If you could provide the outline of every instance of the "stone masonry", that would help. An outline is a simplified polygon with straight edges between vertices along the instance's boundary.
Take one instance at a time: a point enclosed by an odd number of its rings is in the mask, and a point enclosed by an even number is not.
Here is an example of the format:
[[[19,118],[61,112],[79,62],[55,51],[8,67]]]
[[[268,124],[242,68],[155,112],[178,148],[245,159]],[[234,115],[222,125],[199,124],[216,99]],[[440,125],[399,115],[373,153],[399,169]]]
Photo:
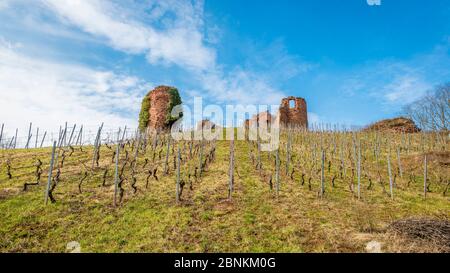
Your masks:
[[[197,130],[199,131],[204,130],[216,129],[216,124],[215,124],[209,120],[203,120],[199,122],[198,122],[197,126]]]
[[[170,87],[164,86],[159,86],[152,91],[149,95],[150,103],[150,108],[149,110],[150,118],[148,126],[149,128],[157,130],[162,130],[167,129],[166,126],[170,95],[169,93]]]
[[[267,110],[266,112],[262,112],[258,114],[253,116],[248,122],[248,126],[254,128],[259,127],[263,127],[268,128],[272,122],[273,122],[274,118]]]
[[[291,97],[283,98],[279,109],[280,121],[280,127],[301,127],[306,128],[308,127],[307,106],[305,99],[297,97]],[[290,106],[290,102],[294,103],[293,107]]]

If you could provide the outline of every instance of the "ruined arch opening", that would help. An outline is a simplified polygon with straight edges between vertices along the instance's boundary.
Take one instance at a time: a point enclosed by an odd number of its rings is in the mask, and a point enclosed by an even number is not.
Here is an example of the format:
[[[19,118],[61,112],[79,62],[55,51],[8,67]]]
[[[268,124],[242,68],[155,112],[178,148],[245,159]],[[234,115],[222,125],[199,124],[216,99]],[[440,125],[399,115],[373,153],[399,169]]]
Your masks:
[[[280,117],[280,125],[284,127],[287,126],[297,127],[301,127],[308,128],[307,111],[307,107],[305,99],[299,97],[295,97],[291,96],[283,99],[282,100],[279,111]]]
[[[294,109],[296,106],[296,101],[294,99],[290,99],[292,100],[289,100],[289,107],[290,109]]]

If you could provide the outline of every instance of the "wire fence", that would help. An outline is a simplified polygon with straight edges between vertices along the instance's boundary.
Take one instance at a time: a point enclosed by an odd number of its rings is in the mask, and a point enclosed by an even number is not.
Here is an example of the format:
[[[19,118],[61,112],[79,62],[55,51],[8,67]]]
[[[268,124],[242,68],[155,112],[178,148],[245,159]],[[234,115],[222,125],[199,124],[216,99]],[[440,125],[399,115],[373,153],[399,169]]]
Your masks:
[[[119,138],[128,139],[134,137],[137,133],[137,128],[125,126],[121,127],[102,126],[101,131],[100,127],[76,125],[68,125],[60,126],[59,131],[45,131],[39,130],[39,127],[34,128],[31,123],[29,129],[25,134],[17,129],[12,133],[7,134],[4,123],[0,127],[0,149],[33,149],[38,148],[51,147],[54,141],[55,141],[62,146],[67,146],[72,145],[76,146],[93,145],[95,142],[100,131],[100,139],[102,143],[111,143],[116,142]]]
[[[34,127],[31,122],[27,132],[16,130],[14,134],[7,134],[5,129],[6,125],[2,124],[0,128],[0,149],[27,149],[51,147],[54,141],[64,146],[72,145],[76,146],[93,145],[96,141],[100,130],[100,141],[103,143],[113,143],[120,139],[130,139],[137,135],[137,128],[130,126],[117,127],[109,126],[103,126],[103,123],[100,127],[77,125],[78,124],[70,125],[66,123],[60,127],[58,131],[40,131],[38,127]],[[332,124],[324,123],[311,123],[308,128],[310,131],[331,132],[340,132],[357,131],[363,128],[361,126]],[[184,131],[190,131],[196,127],[191,128],[180,128]],[[238,127],[245,126],[242,122]]]

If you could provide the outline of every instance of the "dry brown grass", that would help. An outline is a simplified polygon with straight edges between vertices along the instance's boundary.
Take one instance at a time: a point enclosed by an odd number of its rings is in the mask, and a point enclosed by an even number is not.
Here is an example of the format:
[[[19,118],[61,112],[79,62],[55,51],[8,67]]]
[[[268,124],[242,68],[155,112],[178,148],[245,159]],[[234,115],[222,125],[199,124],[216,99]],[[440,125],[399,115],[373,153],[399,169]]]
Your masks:
[[[23,183],[34,179],[35,161],[39,157],[47,167],[50,150],[28,151],[0,151],[0,162],[11,159],[14,164],[13,179],[7,179],[4,164],[0,166],[0,219],[4,220],[0,225],[0,252],[63,252],[68,242],[75,240],[81,243],[84,252],[364,252],[368,242],[375,240],[381,243],[383,252],[446,252],[444,248],[429,240],[411,238],[388,228],[390,224],[400,219],[420,218],[449,219],[449,197],[443,196],[439,176],[448,177],[448,169],[441,167],[431,158],[429,162],[431,189],[427,198],[423,198],[422,166],[419,134],[413,137],[410,152],[402,150],[403,178],[397,177],[394,200],[385,191],[388,187],[386,164],[386,151],[382,151],[380,162],[376,165],[370,145],[366,145],[364,165],[367,173],[373,177],[373,184],[369,190],[367,177],[362,179],[362,193],[360,201],[349,188],[352,159],[350,136],[345,136],[344,157],[346,161],[347,177],[336,179],[335,186],[331,185],[331,176],[339,173],[339,153],[334,154],[331,170],[325,172],[325,196],[319,199],[320,177],[313,172],[310,188],[301,182],[301,174],[305,171],[307,179],[310,175],[312,158],[310,148],[315,146],[313,140],[324,139],[324,144],[333,148],[331,135],[319,134],[315,135],[301,135],[293,144],[293,158],[291,168],[295,167],[296,171],[292,178],[284,172],[285,162],[281,163],[281,186],[279,196],[269,186],[267,179],[261,177],[249,157],[251,142],[236,141],[236,168],[240,175],[236,175],[232,202],[227,201],[229,142],[223,141],[217,142],[217,158],[207,169],[198,181],[194,180],[192,190],[187,183],[179,203],[175,203],[175,173],[172,166],[168,175],[162,175],[164,157],[143,169],[145,158],[152,158],[151,152],[139,155],[138,164],[142,169],[137,175],[138,192],[134,194],[129,181],[124,184],[125,194],[121,206],[113,208],[114,182],[111,150],[102,147],[100,167],[95,169],[83,183],[82,194],[77,188],[84,169],[79,163],[79,159],[92,164],[92,148],[84,148],[85,152],[77,151],[65,161],[60,183],[54,192],[57,203],[44,206],[43,195],[46,183],[46,171],[40,185],[32,187],[26,192],[22,192]],[[150,179],[149,187],[145,189],[147,172],[151,165],[159,165],[159,180]],[[273,154],[262,153],[264,171],[273,175]],[[106,186],[102,186],[103,170],[108,165],[109,169]],[[416,176],[415,182],[408,183],[409,174],[414,171]],[[380,170],[384,184],[378,182],[375,175]],[[401,134],[391,140],[401,144]],[[397,161],[392,154],[393,171]],[[193,160],[191,168],[198,165],[198,160]],[[281,159],[285,161],[286,153],[282,150]],[[370,135],[363,135],[368,143]],[[407,161],[416,156],[418,161]],[[182,174],[187,175],[184,168]]]
[[[410,241],[408,245],[414,246],[411,249],[418,245],[421,246],[427,246],[425,249],[437,250],[439,252],[450,252],[450,222],[444,219],[445,220],[426,218],[411,218],[394,221],[388,228],[389,232],[402,238],[406,241]]]

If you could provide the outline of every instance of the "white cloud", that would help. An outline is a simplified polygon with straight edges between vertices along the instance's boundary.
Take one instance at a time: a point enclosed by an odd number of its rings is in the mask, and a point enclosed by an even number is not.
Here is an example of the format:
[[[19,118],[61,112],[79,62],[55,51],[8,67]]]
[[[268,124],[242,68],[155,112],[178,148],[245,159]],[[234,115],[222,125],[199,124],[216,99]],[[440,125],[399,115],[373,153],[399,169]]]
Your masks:
[[[225,75],[220,71],[206,73],[200,76],[202,87],[206,90],[210,90],[210,95],[216,102],[222,102],[244,104],[278,104],[284,96],[283,92],[268,84],[260,75],[238,68]]]
[[[445,81],[450,75],[449,64],[450,66],[450,58],[447,53],[450,45],[438,45],[432,52],[425,54],[415,56],[408,60],[396,60],[388,59],[376,62],[367,63],[361,66],[356,67],[351,70],[338,73],[336,86],[340,92],[346,96],[352,97],[357,96],[369,96],[374,99],[381,102],[388,108],[397,107],[410,103],[425,95],[426,92]]]
[[[155,64],[162,63],[175,64],[193,69],[205,70],[214,66],[215,60],[215,51],[203,45],[203,36],[197,27],[199,23],[197,5],[188,5],[189,2],[169,1],[175,5],[169,6],[165,3],[155,4],[153,11],[158,10],[154,16],[160,17],[169,11],[174,12],[177,19],[169,23],[162,31],[136,20],[127,13],[127,7],[119,2],[95,0],[69,0],[65,1],[55,0],[42,0],[44,4],[59,16],[64,22],[72,24],[90,34],[106,38],[111,46],[116,49],[132,53],[145,53],[150,63]]]
[[[318,64],[303,61],[299,56],[289,54],[289,53],[284,43],[283,39],[276,39],[268,45],[260,45],[252,43],[243,47],[246,48],[245,52],[248,56],[246,62],[246,67],[250,67],[254,71],[258,71],[259,74],[263,74],[277,81],[287,81],[295,77],[308,72],[318,67]]]
[[[78,27],[88,33],[106,38],[112,46],[116,49],[132,53],[145,53],[149,63],[156,65],[161,64],[166,65],[175,64],[188,70],[200,81],[198,85],[200,89],[207,91],[206,96],[219,101],[247,103],[278,103],[283,94],[275,88],[273,79],[264,78],[261,74],[237,66],[229,73],[224,73],[216,61],[216,50],[206,45],[203,28],[203,1],[153,1],[145,2],[148,12],[144,14],[136,3],[126,2],[121,4],[117,2],[94,0],[90,1],[72,0],[63,2],[59,0],[42,0],[52,10],[65,21]],[[295,61],[281,47],[281,43],[277,42],[275,50],[284,54],[277,54],[277,62],[283,66],[284,74],[288,73],[287,78],[310,67],[297,66]],[[138,10],[139,19],[130,10]],[[134,9],[129,9],[127,5],[135,7]],[[159,29],[156,27],[157,23],[161,25]]]
[[[365,85],[363,81],[358,77],[350,77],[343,83],[341,87],[341,91],[347,96],[354,96],[359,91],[364,88],[365,88]]]
[[[1,119],[10,135],[15,128],[20,128],[21,135],[26,135],[28,123],[32,122],[42,130],[57,131],[60,124],[66,121],[70,124],[83,124],[87,127],[95,127],[104,121],[106,126],[117,127],[126,125],[131,126],[136,126],[137,114],[142,96],[149,87],[136,77],[119,74],[109,71],[96,70],[79,65],[59,63],[27,56],[16,50],[0,45],[0,99]]]
[[[198,92],[212,101],[227,103],[254,104],[278,104],[284,93],[276,87],[278,79],[269,78],[263,71],[254,70],[250,67],[237,66],[225,72],[221,65],[217,63],[216,50],[208,43],[203,24],[203,1],[185,1],[173,0],[163,1],[149,0],[141,2],[131,0],[115,1],[93,0],[41,0],[32,2],[19,0],[3,6],[7,11],[2,10],[2,14],[7,14],[12,27],[18,22],[32,34],[42,38],[48,35],[64,40],[68,38],[89,43],[103,43],[117,50],[132,55],[143,55],[151,65],[175,65],[184,69],[196,83],[195,87],[191,87],[190,93]],[[27,126],[30,121],[43,129],[55,131],[62,122],[83,124],[94,127],[103,121],[111,126],[135,125],[142,96],[150,87],[140,79],[112,71],[95,69],[86,66],[70,64],[62,60],[39,58],[21,53],[20,49],[21,45],[3,40],[0,44],[0,103],[1,122],[5,122],[9,134],[17,127],[26,134]],[[297,73],[304,69],[296,66],[296,60],[289,57],[285,51],[281,51],[279,61],[280,65],[286,68],[288,78]],[[33,44],[27,45],[27,52],[39,52]],[[50,55],[60,57],[57,53],[52,51]],[[213,43],[219,42],[213,37]]]
[[[308,112],[308,123],[311,125],[315,124],[319,124],[321,121],[321,119],[319,115],[313,112]]]
[[[112,46],[121,50],[125,50],[136,53],[143,52],[148,48],[148,44],[147,40],[151,32],[136,23],[127,22],[119,17],[114,18],[114,13],[113,6],[104,1],[92,0],[93,1],[77,0],[62,1],[58,0],[42,0],[42,2],[59,16],[67,23],[73,24],[90,34],[97,35],[107,38]]]
[[[0,10],[3,9],[7,8],[10,4],[11,1],[9,0],[0,0]]]
[[[401,76],[385,86],[383,91],[385,99],[390,103],[405,104],[411,103],[421,97],[429,90],[433,87],[432,85],[416,76],[406,75],[405,76]]]
[[[24,46],[20,43],[15,43],[11,42],[0,36],[0,47],[2,47],[12,50],[10,49],[15,49],[23,47]]]

